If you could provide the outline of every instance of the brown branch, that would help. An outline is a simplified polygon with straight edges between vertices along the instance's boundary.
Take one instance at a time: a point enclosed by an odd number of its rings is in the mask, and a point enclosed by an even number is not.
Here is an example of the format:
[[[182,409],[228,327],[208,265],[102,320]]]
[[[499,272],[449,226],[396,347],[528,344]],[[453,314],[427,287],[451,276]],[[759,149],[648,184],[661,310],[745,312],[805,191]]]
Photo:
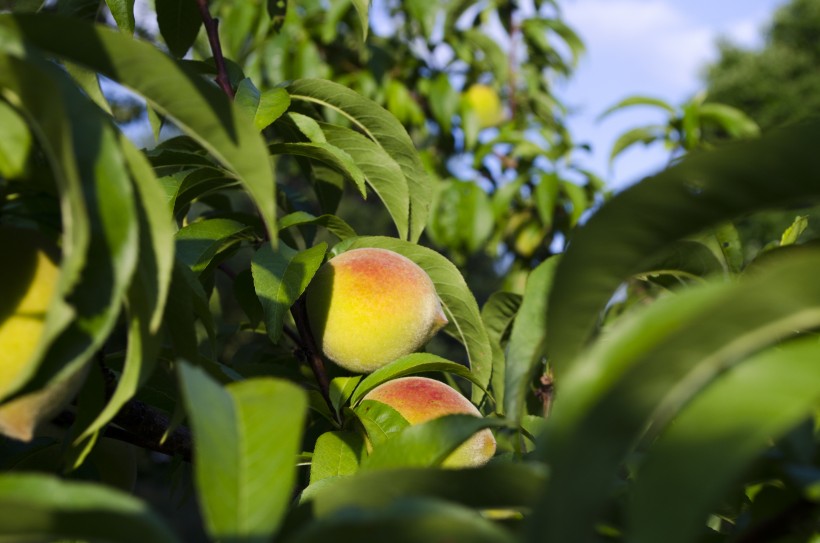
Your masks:
[[[216,81],[220,88],[232,99],[235,97],[235,92],[230,83],[218,33],[218,20],[212,17],[208,8],[208,0],[196,0],[208,38],[212,52],[217,72]]]
[[[327,404],[330,411],[336,417],[337,423],[342,423],[329,395],[329,382],[322,358],[318,352],[314,338],[307,322],[307,312],[304,297],[300,297],[297,301],[291,308],[291,312],[294,318],[301,341],[300,343],[308,363],[317,381],[321,393]]]

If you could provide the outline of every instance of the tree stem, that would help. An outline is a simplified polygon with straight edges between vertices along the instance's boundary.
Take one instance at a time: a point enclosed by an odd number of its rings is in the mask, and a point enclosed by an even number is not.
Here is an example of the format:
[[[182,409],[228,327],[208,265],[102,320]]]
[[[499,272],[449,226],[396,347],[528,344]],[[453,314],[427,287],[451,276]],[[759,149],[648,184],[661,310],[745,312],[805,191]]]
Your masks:
[[[235,92],[230,83],[218,33],[218,19],[214,19],[211,15],[208,6],[208,0],[196,0],[212,51],[216,69],[217,70],[216,81],[220,88],[232,99],[235,97]]]
[[[305,356],[310,367],[316,378],[321,393],[331,412],[340,424],[339,416],[333,404],[329,394],[329,382],[322,358],[319,354],[314,338],[307,322],[307,313],[304,297],[300,297],[291,309],[301,341],[301,345],[304,349]]]

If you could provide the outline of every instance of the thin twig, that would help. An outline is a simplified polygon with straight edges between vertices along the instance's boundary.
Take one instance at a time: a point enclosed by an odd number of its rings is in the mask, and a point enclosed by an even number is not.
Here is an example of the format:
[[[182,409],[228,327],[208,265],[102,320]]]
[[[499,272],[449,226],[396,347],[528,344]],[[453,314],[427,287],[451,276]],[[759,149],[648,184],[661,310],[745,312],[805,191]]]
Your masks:
[[[217,70],[216,81],[222,90],[232,99],[235,97],[235,92],[230,83],[218,33],[218,19],[214,19],[211,15],[208,6],[208,0],[196,0],[212,51],[216,69]]]
[[[334,415],[340,424],[339,416],[334,406],[329,394],[329,382],[323,361],[317,350],[315,341],[307,322],[307,313],[304,297],[300,297],[292,307],[291,312],[294,318],[301,341],[301,346],[304,350],[305,356],[310,367],[316,378],[320,391],[330,410]]]

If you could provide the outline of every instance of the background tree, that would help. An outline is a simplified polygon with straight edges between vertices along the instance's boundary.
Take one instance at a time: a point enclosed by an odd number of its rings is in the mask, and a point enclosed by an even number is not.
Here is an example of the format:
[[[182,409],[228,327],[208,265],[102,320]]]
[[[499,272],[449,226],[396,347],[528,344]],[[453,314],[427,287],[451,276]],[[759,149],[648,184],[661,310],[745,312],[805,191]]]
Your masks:
[[[765,42],[760,50],[746,50],[727,41],[719,43],[719,59],[707,68],[705,77],[708,100],[734,106],[745,112],[765,130],[815,117],[820,109],[820,99],[817,92],[820,87],[820,76],[817,69],[820,64],[820,4],[815,0],[790,0],[777,11],[765,32]]]

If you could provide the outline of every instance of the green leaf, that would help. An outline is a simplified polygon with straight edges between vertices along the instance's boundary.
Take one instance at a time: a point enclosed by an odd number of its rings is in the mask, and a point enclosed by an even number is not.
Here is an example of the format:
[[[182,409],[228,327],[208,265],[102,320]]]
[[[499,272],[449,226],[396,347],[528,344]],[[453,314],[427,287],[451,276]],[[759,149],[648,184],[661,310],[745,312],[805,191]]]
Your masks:
[[[302,211],[298,211],[287,215],[279,220],[278,227],[280,231],[293,227],[305,225],[317,225],[322,226],[341,240],[356,236],[357,234],[349,224],[342,219],[335,215],[325,214],[318,217]]]
[[[377,144],[398,163],[407,181],[410,204],[410,219],[408,239],[413,242],[418,240],[426,223],[432,196],[432,183],[420,159],[412,141],[402,125],[386,110],[374,102],[365,98],[354,91],[342,85],[328,81],[303,79],[291,83],[288,88],[292,101],[324,106],[343,116],[366,136]]]
[[[492,234],[494,225],[492,206],[486,192],[473,182],[453,181],[444,184],[440,188],[431,207],[429,235],[436,244],[470,254],[474,253],[482,248]]]
[[[179,260],[189,266],[195,273],[200,274],[210,266],[217,254],[240,242],[247,234],[249,226],[229,219],[216,218],[198,221],[187,225],[179,230],[176,235],[177,256]]]
[[[370,0],[350,0],[357,12],[362,33],[362,41],[366,41],[369,27],[369,10]]]
[[[447,259],[431,249],[393,238],[375,236],[355,238],[340,243],[336,248],[346,250],[363,247],[376,247],[392,250],[412,260],[428,273],[436,288],[449,322],[447,327],[462,343],[466,349],[471,371],[481,386],[474,386],[471,399],[474,403],[479,404],[484,396],[484,390],[489,384],[492,368],[492,348],[479,312],[478,306],[472,293],[458,269]]]
[[[320,161],[342,174],[353,182],[361,195],[366,197],[365,177],[355,160],[345,151],[329,143],[302,142],[304,143],[274,143],[269,146],[269,150],[272,155],[286,154],[297,155]]]
[[[611,106],[598,116],[598,121],[615,112],[628,107],[639,106],[646,106],[660,109],[672,116],[677,113],[675,108],[666,101],[652,97],[638,95],[634,95],[626,98]]]
[[[665,127],[661,125],[651,125],[653,126],[639,127],[628,130],[619,136],[614,145],[610,153],[609,161],[610,165],[614,162],[615,158],[630,147],[638,143],[646,145],[663,140]]]
[[[373,400],[364,400],[357,405],[353,410],[353,412],[365,430],[371,444],[376,447],[387,441],[389,438],[398,433],[409,425],[407,421],[394,409],[387,405]]]
[[[277,530],[290,501],[296,477],[296,456],[300,449],[301,437],[307,404],[306,394],[297,386],[288,382],[269,378],[254,378],[222,387],[200,369],[181,361],[178,365],[178,375],[187,413],[192,425],[194,444],[196,486],[207,529],[212,538],[224,540],[267,541]]]
[[[659,275],[671,275],[680,279],[702,279],[712,276],[723,274],[725,269],[713,252],[705,244],[694,241],[684,240],[668,244],[667,248],[659,254],[657,258],[649,261],[645,267],[646,271],[641,277],[657,281]],[[667,284],[660,280],[661,284]]]
[[[53,303],[46,320],[46,329],[39,354],[44,355],[38,368],[36,364],[12,387],[20,385],[36,371],[23,390],[32,391],[41,388],[49,381],[75,374],[101,346],[116,321],[121,303],[135,268],[138,245],[137,219],[133,202],[133,191],[119,146],[118,134],[101,111],[79,92],[70,77],[53,65],[35,60],[35,53],[31,53],[33,64],[0,53],[0,87],[5,87],[4,95],[25,109],[42,136],[44,149],[57,178],[66,226],[63,238],[63,251],[67,256],[62,263],[57,300]],[[67,310],[65,300],[70,296],[72,308]],[[72,310],[76,312],[74,318],[65,326]],[[57,330],[65,328],[57,338]]]
[[[135,27],[134,6],[135,0],[106,0],[106,3],[119,29],[130,35],[134,33]],[[168,4],[167,0],[163,0],[159,4]]]
[[[119,541],[125,543],[140,543],[146,540],[159,543],[172,543],[178,541],[171,531],[155,513],[143,502],[127,494],[105,486],[82,482],[62,481],[50,475],[14,473],[0,474],[0,538],[10,541],[35,540],[43,537]]]
[[[298,252],[281,242],[275,251],[269,246],[264,246],[254,255],[251,268],[256,291],[264,310],[267,332],[270,339],[275,343],[281,338],[286,313],[304,291],[312,278],[323,262],[327,247],[326,243],[321,243],[304,251]]]
[[[441,417],[407,427],[396,433],[379,445],[374,445],[374,450],[362,463],[362,470],[373,470],[403,467],[421,467],[438,466],[459,446],[476,433],[486,428],[505,426],[505,420],[482,418],[471,415],[455,414]],[[367,399],[362,405],[372,401]]]
[[[465,378],[480,387],[482,386],[472,374],[469,369],[464,366],[429,353],[414,353],[400,358],[378,369],[364,378],[358,386],[351,398],[351,403],[355,405],[369,392],[384,382],[400,377],[429,372],[445,372]]]
[[[157,112],[173,119],[179,128],[198,142],[241,181],[257,205],[271,240],[276,240],[275,217],[276,212],[275,183],[267,151],[260,135],[223,93],[196,74],[187,70],[149,44],[103,27],[43,14],[35,15],[0,15],[0,49],[22,57],[29,44],[98,72],[143,96]]]
[[[740,110],[724,104],[714,103],[708,103],[699,105],[698,112],[701,122],[710,122],[717,125],[724,130],[731,136],[737,138],[742,138],[755,137],[760,134],[760,130],[756,122]]]
[[[4,127],[0,135],[0,176],[9,179],[20,177],[24,174],[32,143],[32,136],[24,119],[10,106],[0,99],[0,126]]]
[[[552,228],[554,212],[559,200],[558,200],[561,187],[558,177],[555,174],[550,173],[542,175],[539,182],[536,186],[533,194],[536,208],[544,228],[549,231]]]
[[[463,470],[428,468],[391,469],[357,473],[355,477],[328,479],[306,490],[302,497],[307,503],[317,518],[339,510],[349,508],[374,508],[391,503],[397,499],[414,496],[435,497],[471,507],[483,509],[509,508],[514,509],[531,507],[547,481],[546,469],[542,464],[528,463],[504,463],[498,462],[473,469]]]
[[[410,200],[408,184],[400,166],[384,149],[368,138],[351,129],[324,123],[319,123],[328,141],[343,150],[351,156],[364,173],[366,181],[382,201],[387,209],[397,229],[399,237],[403,239],[407,238],[409,226]]]
[[[506,364],[505,353],[503,347],[503,338],[515,318],[521,304],[522,296],[515,293],[499,291],[492,294],[481,309],[481,317],[487,331],[493,354],[493,363],[491,385],[496,404],[495,409],[496,413],[503,414],[506,391],[505,382]]]
[[[620,193],[607,202],[577,231],[556,272],[555,286],[551,294],[548,322],[548,343],[551,361],[560,374],[579,352],[594,330],[600,312],[622,281],[635,274],[645,271],[644,263],[670,243],[741,214],[819,197],[820,189],[810,180],[820,177],[820,159],[810,143],[820,137],[820,122],[788,128],[772,135],[727,146],[713,152],[698,153],[687,157],[679,164]]]
[[[507,351],[505,369],[505,399],[504,410],[508,418],[517,426],[525,413],[526,399],[530,383],[538,370],[543,367],[544,363],[548,308],[547,303],[559,257],[555,256],[543,262],[529,274],[521,304],[512,327]]]
[[[324,543],[331,541],[342,543],[355,543],[365,541],[389,541],[397,543],[415,543],[421,541],[434,543],[455,542],[488,543],[512,543],[516,540],[511,533],[472,510],[446,502],[434,500],[404,499],[387,508],[351,511],[329,516],[321,520],[312,522],[285,541],[289,543]]]
[[[123,372],[112,395],[104,409],[99,410],[97,417],[80,435],[78,439],[86,439],[113,419],[123,406],[134,397],[138,389],[145,384],[154,369],[162,338],[160,328],[170,285],[174,259],[173,224],[169,213],[165,211],[162,192],[146,159],[125,137],[121,135],[121,144],[131,171],[137,196],[140,231],[140,256],[135,274],[127,295],[128,343]]]
[[[639,471],[630,506],[632,531],[630,541],[649,543],[661,540],[671,543],[683,543],[695,540],[702,529],[703,523],[727,491],[748,466],[771,442],[811,414],[820,400],[820,366],[817,362],[820,351],[816,337],[808,337],[772,348],[746,361],[718,378],[689,404],[653,445]],[[672,487],[676,492],[667,492]]]
[[[623,459],[649,426],[648,439],[666,426],[679,409],[717,375],[759,349],[820,324],[820,285],[814,280],[820,261],[820,251],[801,251],[774,258],[735,282],[715,283],[683,290],[679,294],[661,299],[617,324],[561,374],[560,393],[541,439],[541,455],[551,466],[553,477],[531,520],[532,540],[581,541],[591,529],[596,513],[607,499]],[[548,317],[554,316],[552,305]]]
[[[194,43],[202,25],[201,15],[195,0],[161,0],[156,3],[157,22],[161,34],[171,53],[177,57],[183,57]]]
[[[726,264],[727,268],[731,273],[736,274],[740,272],[743,268],[744,260],[743,250],[741,244],[740,236],[736,228],[731,222],[723,223],[715,228],[715,237]]]
[[[797,216],[791,225],[783,233],[780,240],[780,246],[786,246],[795,244],[801,235],[809,226],[808,216]]]
[[[310,476],[310,484],[331,477],[351,475],[357,471],[362,458],[365,453],[365,445],[361,435],[350,432],[326,432],[319,437],[315,446],[311,463]]]
[[[290,98],[286,90],[282,88],[275,88],[261,93],[253,84],[251,80],[247,78],[242,80],[238,86],[234,100],[236,104],[250,115],[257,130],[261,131],[271,124],[285,112],[290,105]]]

